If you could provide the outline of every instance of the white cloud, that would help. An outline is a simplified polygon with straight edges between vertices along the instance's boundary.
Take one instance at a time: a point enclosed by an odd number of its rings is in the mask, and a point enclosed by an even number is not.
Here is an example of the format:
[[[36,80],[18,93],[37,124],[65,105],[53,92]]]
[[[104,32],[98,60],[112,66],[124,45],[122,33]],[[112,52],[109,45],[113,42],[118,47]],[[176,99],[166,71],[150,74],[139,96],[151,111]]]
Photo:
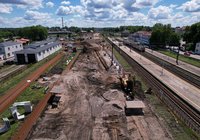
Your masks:
[[[54,3],[52,2],[48,2],[47,1],[46,6],[50,8],[54,7]]]
[[[168,19],[170,16],[172,12],[172,9],[166,6],[159,6],[155,8],[151,8],[148,13],[148,17],[151,19],[156,19],[154,20],[161,19]]]
[[[25,12],[25,14],[24,19],[29,20],[43,20],[50,19],[50,15],[47,13],[43,13],[36,11],[29,11],[29,10]]]
[[[13,9],[11,5],[7,4],[1,4],[0,2],[0,13],[5,13],[6,14],[11,13]]]
[[[174,8],[178,6],[174,4],[170,4],[169,8],[170,6],[170,8]]]
[[[200,11],[200,0],[192,0],[190,1],[189,1],[185,3],[184,3],[179,7],[176,9],[181,9],[186,12],[196,12]]]
[[[70,1],[62,1],[61,4],[64,5],[70,5],[71,4]]]
[[[38,9],[43,7],[42,2],[43,4],[43,0],[0,0],[0,3],[4,3],[8,4],[17,5],[18,8],[28,9],[26,8],[34,9]]]
[[[136,5],[143,7],[148,6],[153,6],[159,2],[161,0],[137,0],[136,3]]]
[[[82,14],[83,12],[83,7],[81,6],[61,6],[57,9],[56,13],[57,15],[64,16],[72,14]]]

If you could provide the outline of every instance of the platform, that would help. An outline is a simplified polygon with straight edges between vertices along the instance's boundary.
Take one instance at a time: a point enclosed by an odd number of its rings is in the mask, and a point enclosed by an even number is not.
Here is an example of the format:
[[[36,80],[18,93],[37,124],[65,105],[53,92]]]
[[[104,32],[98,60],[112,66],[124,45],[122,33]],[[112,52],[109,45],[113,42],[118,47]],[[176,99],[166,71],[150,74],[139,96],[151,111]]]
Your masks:
[[[168,56],[156,51],[153,51],[147,48],[145,48],[145,51],[157,57],[170,63],[177,66],[178,67],[179,67],[196,75],[200,76],[200,68],[197,67],[192,65],[179,60],[178,63],[179,61],[179,65],[176,64],[176,59],[173,58]]]
[[[200,101],[199,103],[200,95],[200,90],[196,87],[190,84],[173,74],[166,70],[149,60],[132,50],[130,53],[130,48],[129,48],[125,46],[118,46],[119,48],[131,57],[142,66],[155,77],[160,80],[164,84],[172,90],[178,95],[190,104],[199,111],[200,111]]]

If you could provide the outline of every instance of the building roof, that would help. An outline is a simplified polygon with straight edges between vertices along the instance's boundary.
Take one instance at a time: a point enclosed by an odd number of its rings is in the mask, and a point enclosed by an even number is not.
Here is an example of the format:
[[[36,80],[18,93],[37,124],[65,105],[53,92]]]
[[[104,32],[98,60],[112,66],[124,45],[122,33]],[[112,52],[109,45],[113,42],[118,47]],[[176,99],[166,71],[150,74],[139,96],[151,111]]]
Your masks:
[[[16,39],[16,42],[25,43],[29,42],[31,40],[23,38],[22,38],[20,39]]]
[[[46,45],[47,42],[45,41],[41,41],[44,43],[39,42],[41,43],[38,42],[37,44],[39,45],[33,44],[29,45],[23,50],[15,52],[19,54],[24,53],[36,53],[41,52],[50,48],[56,46],[60,44],[59,42],[50,42],[47,44]]]
[[[6,41],[8,42],[4,42],[0,43],[0,47],[4,48],[2,47],[4,47],[16,45],[21,44],[23,44],[18,42],[12,41]]]
[[[151,36],[151,32],[145,31],[140,31],[133,33],[135,34],[139,34],[145,36]]]

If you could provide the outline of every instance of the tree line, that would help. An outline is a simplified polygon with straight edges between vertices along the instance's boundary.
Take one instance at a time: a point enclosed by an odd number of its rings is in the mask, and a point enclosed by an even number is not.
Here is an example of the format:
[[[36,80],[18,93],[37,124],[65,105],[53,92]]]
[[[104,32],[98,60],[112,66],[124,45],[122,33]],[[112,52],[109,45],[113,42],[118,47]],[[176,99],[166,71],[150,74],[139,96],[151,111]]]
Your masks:
[[[30,39],[32,41],[38,41],[46,39],[48,35],[48,31],[47,28],[39,25],[35,26],[33,26],[21,28],[1,28],[0,31],[0,41],[3,41],[3,38],[8,38],[12,40],[14,36],[15,37],[21,37]]]

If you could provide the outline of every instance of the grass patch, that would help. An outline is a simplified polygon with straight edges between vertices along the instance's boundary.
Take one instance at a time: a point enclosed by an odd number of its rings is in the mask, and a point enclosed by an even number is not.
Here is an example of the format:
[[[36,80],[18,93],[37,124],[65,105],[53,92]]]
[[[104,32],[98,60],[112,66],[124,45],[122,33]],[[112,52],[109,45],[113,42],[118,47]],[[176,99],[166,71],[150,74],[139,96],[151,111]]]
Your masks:
[[[180,54],[179,56],[179,60],[180,60],[187,63],[195,66],[200,68],[200,61],[196,59],[190,57]],[[166,50],[159,50],[159,52],[168,56],[176,59],[177,54],[174,52],[173,52]]]
[[[160,101],[158,97],[152,94],[153,95],[150,95],[146,94],[146,99],[152,107],[156,115],[163,119],[165,124],[169,131],[172,135],[175,140],[198,140],[200,139],[200,135],[196,134],[182,122],[179,119],[177,124],[176,122],[177,120],[176,118],[169,110],[166,105],[165,105]],[[120,63],[124,69],[129,71],[135,74],[137,80],[139,80],[142,84],[142,89],[144,90],[148,88],[149,87],[147,83],[143,81],[141,77],[136,73],[125,59],[114,49],[114,54],[119,63]]]
[[[113,52],[115,56],[115,57],[118,61],[123,67],[126,71],[129,71],[131,68],[132,70],[132,68],[126,60],[116,51],[117,50],[113,48]]]
[[[37,83],[35,82],[33,83],[32,83],[30,87],[29,87],[17,98],[16,102],[25,101],[31,101],[32,104],[35,105],[43,98],[45,94],[44,93],[45,86],[44,88],[42,85],[40,89],[32,89],[32,87]],[[10,112],[9,108],[0,115],[0,118],[4,118],[5,117],[9,118],[9,119],[11,122],[11,129],[5,133],[1,135],[0,134],[0,139],[3,140],[5,140],[10,139],[10,138],[16,131],[20,125],[23,121],[17,121],[15,122],[12,118],[12,116]],[[24,110],[23,108],[19,108],[19,112],[23,114],[24,114]]]
[[[37,83],[38,82],[33,82],[16,100],[15,102],[26,101],[31,101],[31,102],[34,106],[38,104],[41,99],[45,96],[44,91],[45,93],[45,86],[43,86]],[[5,133],[1,135],[0,136],[0,140],[5,140],[10,139],[13,134],[14,136],[14,134],[22,123],[24,122],[22,121],[18,121],[16,122],[12,120],[12,116],[10,112],[9,107],[4,113],[0,114],[0,118],[4,118],[5,117],[10,118],[11,122],[11,129]],[[75,56],[75,53],[70,54],[72,55],[66,55],[59,61],[55,65],[48,68],[45,73],[47,75],[51,75],[52,71],[51,70],[55,68],[61,68],[65,69],[67,65],[66,66],[66,61],[67,59],[70,60]],[[19,108],[20,115],[25,113],[23,108]],[[39,88],[32,88],[34,87],[41,87]]]
[[[189,128],[182,122],[174,116],[172,112],[168,109],[168,107],[163,104],[155,95],[146,95],[148,101],[151,105],[158,116],[162,118],[167,126],[168,130],[170,131],[172,135],[175,140],[196,140],[200,139],[200,137],[198,136]]]
[[[46,63],[46,59],[43,60],[37,63],[33,64],[29,64],[27,69],[25,70],[21,73],[9,79],[8,80],[1,83],[0,84],[1,84],[0,89],[0,96],[4,95],[6,91],[7,91],[16,85],[31,73],[35,71],[37,69],[42,65]],[[47,56],[48,60],[49,60],[55,57],[58,53],[58,52],[51,55],[48,58]]]

